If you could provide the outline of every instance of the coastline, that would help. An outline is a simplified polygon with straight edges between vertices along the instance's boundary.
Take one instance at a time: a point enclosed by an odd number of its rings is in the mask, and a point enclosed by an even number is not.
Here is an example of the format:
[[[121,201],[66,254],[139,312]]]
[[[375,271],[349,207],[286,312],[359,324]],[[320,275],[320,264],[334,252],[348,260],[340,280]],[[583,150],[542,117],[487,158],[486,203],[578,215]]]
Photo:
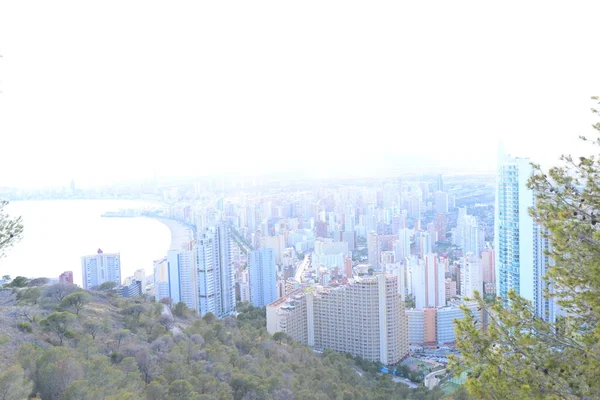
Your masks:
[[[190,229],[183,224],[175,220],[167,218],[159,217],[155,217],[145,216],[144,217],[156,220],[161,222],[168,227],[171,233],[171,244],[169,250],[179,250],[182,248],[182,244],[191,242],[193,239],[193,234]]]

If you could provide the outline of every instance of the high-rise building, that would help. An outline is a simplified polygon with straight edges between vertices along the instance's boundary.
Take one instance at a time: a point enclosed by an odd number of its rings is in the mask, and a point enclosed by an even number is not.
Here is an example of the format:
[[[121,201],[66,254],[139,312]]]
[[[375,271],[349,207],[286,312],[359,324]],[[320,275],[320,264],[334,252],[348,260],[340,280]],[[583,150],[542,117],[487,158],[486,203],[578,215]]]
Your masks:
[[[328,236],[328,225],[326,222],[322,221],[318,221],[315,225],[315,235],[316,237],[327,238]]]
[[[164,259],[153,261],[154,279],[154,293],[156,301],[160,301],[161,299],[169,297],[169,279],[168,262],[166,256]]]
[[[408,257],[410,257],[411,253],[411,241],[410,230],[407,228],[402,228],[398,230],[398,239],[393,245],[393,249],[396,256],[396,260],[402,260]]]
[[[495,260],[497,295],[505,299],[512,288],[517,294],[532,302],[538,316],[542,318],[549,318],[546,312],[552,303],[544,299],[542,287],[544,283],[542,278],[546,271],[547,261],[543,254],[544,248],[549,243],[542,239],[539,225],[535,223],[528,211],[534,204],[534,194],[527,186],[527,182],[534,172],[528,158],[515,158],[501,154],[497,177],[495,217]]]
[[[377,234],[375,231],[371,231],[368,233],[367,240],[368,262],[371,266],[376,267],[378,264],[379,254],[379,250],[377,244]]]
[[[437,185],[437,190],[442,192],[445,191],[445,187],[443,178],[441,174],[439,176],[438,174]]]
[[[282,263],[282,256],[285,251],[285,243],[286,243],[284,235],[279,235],[275,236],[269,236],[263,237],[262,246],[259,247],[272,248],[274,251],[276,264],[279,265]]]
[[[407,267],[404,259],[403,262],[398,262],[392,263],[385,265],[386,273],[397,277],[398,281],[398,289],[401,296],[401,300],[405,301],[407,292],[406,287],[406,277]]]
[[[276,285],[277,279],[277,269],[275,261],[275,257],[273,249],[267,248],[263,248],[248,253],[248,276],[250,292],[250,301],[253,306],[258,307],[263,307],[272,302],[277,298],[277,289]]]
[[[461,209],[457,222],[457,227],[455,231],[455,239],[454,243],[462,248],[463,254],[471,253],[478,257],[480,253],[480,240],[479,235],[480,231],[478,223],[477,217],[466,214],[466,209]]]
[[[82,256],[82,278],[83,288],[88,290],[107,282],[114,282],[121,285],[120,253],[105,253],[99,248],[96,255]]]
[[[348,277],[348,279],[353,277],[353,271],[352,258],[348,256],[346,256],[344,260],[344,274],[347,279]]]
[[[452,280],[451,278],[446,278],[445,283],[446,299],[447,301],[457,295],[457,282]]]
[[[487,249],[481,252],[481,258],[482,280],[485,283],[495,283],[496,276],[495,275],[495,257],[493,249]]]
[[[195,265],[192,250],[169,250],[167,257],[168,269],[169,296],[175,304],[182,301],[188,307],[194,310],[198,309],[197,282],[197,278]]]
[[[134,272],[134,280],[140,281],[141,292],[146,294],[147,284],[147,280],[146,276],[145,271],[144,269],[139,269]]]
[[[432,235],[428,232],[419,232],[419,253],[421,257],[423,257],[428,254],[432,253],[433,249],[433,240]]]
[[[436,213],[448,213],[448,204],[449,202],[448,198],[448,194],[442,191],[437,191],[434,198],[435,200],[435,209]]]
[[[439,241],[446,241],[447,237],[447,218],[446,214],[444,214],[438,213],[435,218],[435,228],[437,232]]]
[[[460,284],[461,296],[464,297],[473,298],[476,290],[481,296],[483,293],[483,283],[482,279],[481,268],[475,255],[471,253],[467,253],[467,255],[461,259],[460,280]]]
[[[378,361],[384,364],[396,364],[408,355],[408,332],[407,319],[397,286],[399,282],[395,276],[379,274],[371,277],[354,278],[347,284],[334,287],[319,287],[301,288],[267,306],[267,330],[272,334],[278,331],[286,332],[296,340],[318,349],[328,349],[351,354],[373,361]]]
[[[420,309],[430,307],[438,307],[445,306],[446,302],[445,275],[445,268],[443,263],[440,263],[436,254],[427,254],[424,260],[419,260],[419,264],[415,265],[411,275],[412,285],[412,292],[415,297],[415,308]]]
[[[231,255],[231,248],[233,244],[229,227],[224,222],[206,229],[193,251],[195,265],[197,273],[198,301],[198,309],[201,317],[210,312],[219,318],[233,314],[236,310],[234,268]]]

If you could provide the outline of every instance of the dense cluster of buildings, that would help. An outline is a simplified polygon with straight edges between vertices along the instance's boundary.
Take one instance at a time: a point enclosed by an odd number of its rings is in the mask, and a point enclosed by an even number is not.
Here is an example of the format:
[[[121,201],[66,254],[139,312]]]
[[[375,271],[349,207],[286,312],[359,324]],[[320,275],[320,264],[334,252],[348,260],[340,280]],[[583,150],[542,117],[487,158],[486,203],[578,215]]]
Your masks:
[[[470,309],[476,317],[478,326],[484,329],[486,318],[471,299],[476,295],[505,297],[511,288],[532,302],[539,317],[552,321],[560,310],[544,296],[545,284],[542,277],[550,263],[543,251],[550,245],[527,211],[534,205],[534,195],[525,185],[532,172],[529,160],[503,156],[499,164],[494,207],[465,201],[471,184],[473,193],[492,192],[492,187],[478,181],[446,184],[440,175],[434,179],[413,181],[393,180],[368,185],[320,187],[310,190],[237,191],[228,196],[211,193],[192,199],[171,193],[175,201],[157,212],[160,217],[178,221],[190,233],[174,241],[165,258],[155,261],[152,277],[147,279],[143,269],[121,282],[119,255],[101,252],[82,258],[83,288],[91,288],[108,281],[119,282],[121,294],[129,296],[147,292],[159,300],[169,298],[175,303],[182,302],[201,315],[211,312],[218,317],[236,315],[236,302],[244,301],[267,309],[267,328],[270,333],[282,332],[317,349],[333,349],[387,364],[395,364],[407,356],[410,345],[433,347],[455,343],[454,321],[464,317],[463,307]],[[59,280],[72,282],[72,274],[64,273]]]

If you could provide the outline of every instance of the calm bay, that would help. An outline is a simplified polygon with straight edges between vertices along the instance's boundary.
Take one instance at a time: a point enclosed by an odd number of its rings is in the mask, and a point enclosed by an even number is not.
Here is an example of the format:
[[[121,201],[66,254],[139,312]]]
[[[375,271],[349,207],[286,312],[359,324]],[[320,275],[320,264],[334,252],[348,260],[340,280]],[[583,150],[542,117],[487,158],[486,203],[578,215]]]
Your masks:
[[[45,200],[41,201],[12,201],[5,209],[12,216],[19,216],[23,218],[24,232],[23,239],[7,252],[5,257],[0,259],[0,275],[56,278],[64,271],[71,270],[74,274],[74,283],[81,285],[81,256],[96,253],[100,248],[106,253],[120,253],[121,259],[122,279],[133,274],[135,270],[143,268],[147,275],[152,275],[153,261],[165,256],[171,245],[171,232],[167,226],[158,220],[143,217],[129,218],[108,218],[100,216],[106,212],[130,208],[146,208],[159,205],[151,202],[124,200]]]

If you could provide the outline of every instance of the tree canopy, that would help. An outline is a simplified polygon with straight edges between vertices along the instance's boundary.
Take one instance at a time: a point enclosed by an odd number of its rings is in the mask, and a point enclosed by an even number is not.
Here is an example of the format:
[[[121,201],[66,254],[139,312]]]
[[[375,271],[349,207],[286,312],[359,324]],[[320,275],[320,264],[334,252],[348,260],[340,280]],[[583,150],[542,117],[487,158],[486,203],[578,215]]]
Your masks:
[[[0,259],[4,256],[6,251],[10,248],[22,238],[23,228],[21,217],[12,217],[4,210],[8,203],[7,201],[0,201]]]
[[[563,311],[562,316],[551,324],[536,316],[531,303],[511,292],[507,303],[499,299],[488,305],[479,295],[476,300],[489,317],[489,327],[484,333],[474,328],[475,316],[467,311],[468,317],[457,323],[457,345],[462,354],[461,359],[454,362],[455,373],[468,372],[467,387],[470,393],[480,398],[504,399],[508,398],[529,399],[587,399],[600,398],[600,287],[600,227],[598,214],[600,210],[600,156],[593,155],[588,157],[561,156],[563,165],[545,171],[538,165],[534,165],[534,175],[527,184],[536,195],[536,206],[530,212],[552,245],[546,255],[553,260],[545,278],[548,288],[545,294],[556,301]],[[592,126],[596,131],[596,139],[581,138],[600,147],[600,122]],[[599,110],[591,109],[597,116]]]

